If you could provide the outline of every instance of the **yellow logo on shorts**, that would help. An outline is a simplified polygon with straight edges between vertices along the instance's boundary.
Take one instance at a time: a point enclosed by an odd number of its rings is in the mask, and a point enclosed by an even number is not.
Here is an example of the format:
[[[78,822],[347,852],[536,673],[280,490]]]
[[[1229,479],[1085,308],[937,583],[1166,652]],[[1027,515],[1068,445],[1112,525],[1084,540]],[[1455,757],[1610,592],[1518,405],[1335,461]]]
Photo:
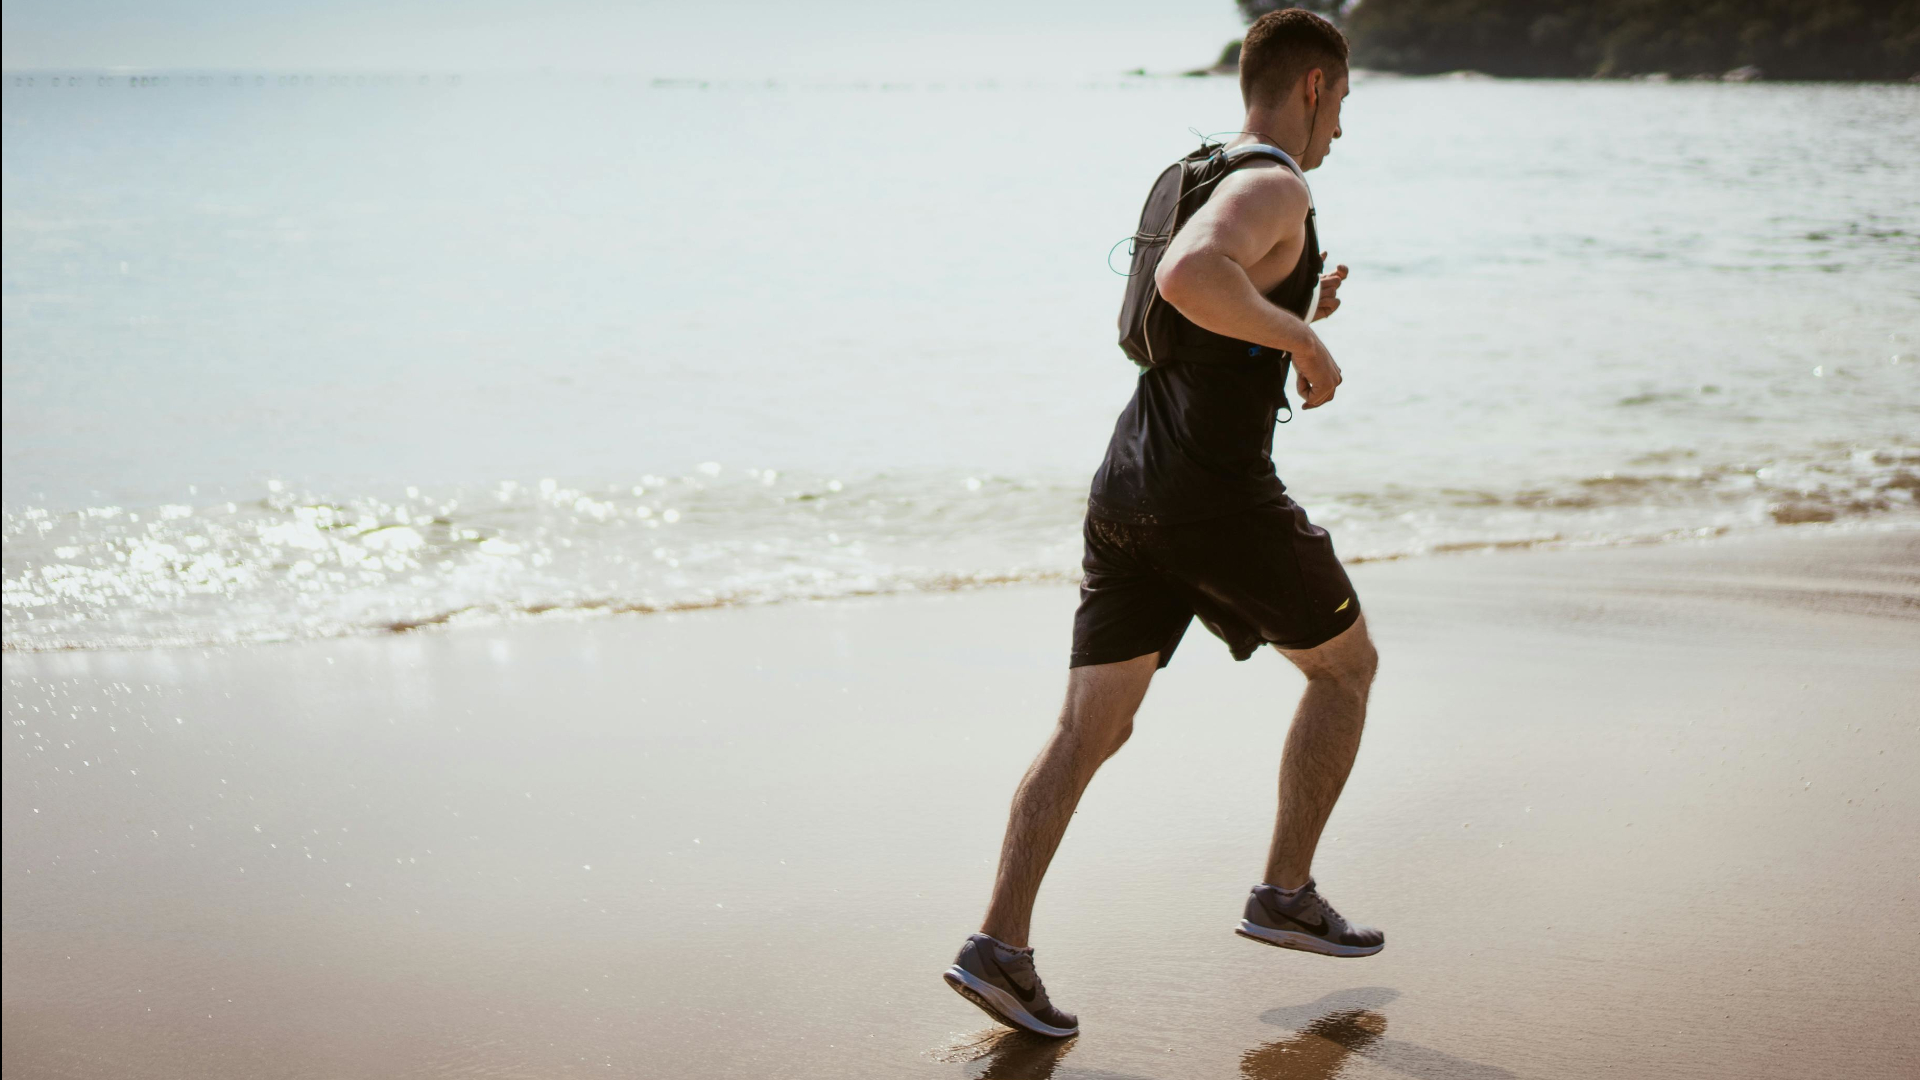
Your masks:
[[[1351,596],[1345,600],[1335,609],[1335,613],[1345,610],[1351,604]]]

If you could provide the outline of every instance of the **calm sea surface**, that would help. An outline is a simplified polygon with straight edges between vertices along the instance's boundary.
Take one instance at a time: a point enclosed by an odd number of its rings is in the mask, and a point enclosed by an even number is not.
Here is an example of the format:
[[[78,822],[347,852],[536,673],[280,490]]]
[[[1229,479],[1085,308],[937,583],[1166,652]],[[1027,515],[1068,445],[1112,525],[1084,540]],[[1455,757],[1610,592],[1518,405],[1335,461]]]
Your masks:
[[[8,76],[4,94],[4,618],[7,649],[262,641],[558,612],[634,611],[1074,576],[1085,488],[1135,375],[1112,342],[1121,281],[1107,266],[1159,167],[1238,119],[1232,81],[1147,78],[1019,83],[657,83],[646,79]],[[1762,528],[1920,526],[1920,87],[1403,80],[1359,75],[1330,161],[1313,176],[1324,247],[1353,270],[1342,311],[1320,328],[1348,378],[1335,403],[1278,429],[1279,473],[1349,560],[1539,542],[1620,542]]]

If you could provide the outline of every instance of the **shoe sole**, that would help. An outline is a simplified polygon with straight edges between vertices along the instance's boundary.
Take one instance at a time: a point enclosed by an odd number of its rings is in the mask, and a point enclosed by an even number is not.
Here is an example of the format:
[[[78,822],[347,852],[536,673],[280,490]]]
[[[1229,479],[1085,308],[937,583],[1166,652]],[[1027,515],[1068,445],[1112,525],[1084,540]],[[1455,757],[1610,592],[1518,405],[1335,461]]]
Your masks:
[[[1336,957],[1356,957],[1372,955],[1381,951],[1385,942],[1371,946],[1352,946],[1339,944],[1307,934],[1264,927],[1243,919],[1235,933],[1250,940],[1277,947]]]
[[[1060,1028],[1042,1022],[1021,1006],[1016,998],[1004,990],[976,977],[956,964],[943,973],[943,978],[955,991],[1001,1023],[1007,1026],[1054,1038],[1065,1038],[1078,1034],[1078,1028]]]

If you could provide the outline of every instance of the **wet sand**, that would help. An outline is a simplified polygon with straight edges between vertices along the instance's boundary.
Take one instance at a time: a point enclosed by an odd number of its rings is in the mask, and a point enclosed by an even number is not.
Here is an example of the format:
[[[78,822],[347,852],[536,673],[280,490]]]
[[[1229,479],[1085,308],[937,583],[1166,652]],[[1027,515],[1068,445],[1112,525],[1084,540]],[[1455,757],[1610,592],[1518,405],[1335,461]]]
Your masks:
[[[1035,932],[1042,975],[1085,1030],[1066,1044],[1003,1036],[937,978],[982,908],[1009,793],[1058,707],[1074,591],[1052,586],[231,649],[5,656],[3,1065],[7,1077],[501,1077],[1438,1078],[1912,1076],[1920,1045],[1920,533],[1845,534],[1816,529],[1694,544],[1451,557],[1358,566],[1353,573],[1384,658],[1366,742],[1315,869],[1330,900],[1390,935],[1382,955],[1339,961],[1256,946],[1229,933],[1265,853],[1275,763],[1299,678],[1270,654],[1238,666],[1197,626],[1147,698],[1133,741],[1096,780],[1043,892]]]

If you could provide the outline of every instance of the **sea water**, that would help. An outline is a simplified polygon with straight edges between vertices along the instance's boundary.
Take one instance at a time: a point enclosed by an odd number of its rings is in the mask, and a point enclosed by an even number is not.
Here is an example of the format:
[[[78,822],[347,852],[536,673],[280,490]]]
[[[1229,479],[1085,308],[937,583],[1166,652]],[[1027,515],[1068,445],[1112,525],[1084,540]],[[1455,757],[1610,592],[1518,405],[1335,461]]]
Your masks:
[[[1136,375],[1114,343],[1126,238],[1157,169],[1239,118],[1232,80],[1131,77],[978,81],[697,81],[622,77],[40,72],[7,76],[4,92],[4,624],[7,649],[242,643],[561,613],[633,612],[1076,577],[1086,487]],[[1346,376],[1336,399],[1275,432],[1277,471],[1348,561],[1522,545],[1633,542],[1755,529],[1920,526],[1920,87],[1407,79],[1357,73],[1335,150],[1313,179],[1323,246],[1352,272],[1339,314],[1318,326]]]

